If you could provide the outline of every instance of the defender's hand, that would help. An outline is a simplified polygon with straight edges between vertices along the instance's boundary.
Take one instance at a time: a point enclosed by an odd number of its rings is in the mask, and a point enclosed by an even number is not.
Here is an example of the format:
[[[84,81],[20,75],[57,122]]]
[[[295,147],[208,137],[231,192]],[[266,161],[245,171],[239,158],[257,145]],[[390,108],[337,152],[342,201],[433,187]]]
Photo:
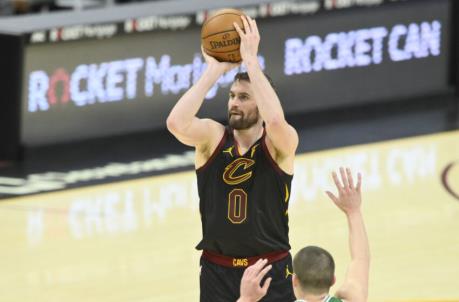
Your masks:
[[[260,35],[257,26],[256,21],[252,19],[248,16],[241,16],[244,26],[244,30],[241,29],[237,23],[233,23],[233,24],[237,31],[241,39],[240,49],[241,57],[244,62],[248,62],[253,60],[257,60],[258,49],[260,40]]]
[[[357,211],[359,211],[361,203],[361,185],[362,177],[360,173],[358,173],[358,181],[356,186],[354,186],[353,176],[352,178],[351,170],[348,168],[345,169],[340,167],[341,183],[336,173],[334,171],[332,174],[333,179],[338,191],[338,197],[332,193],[328,191],[325,192],[329,197],[341,210],[347,214]]]
[[[240,293],[240,297],[238,302],[253,302],[258,301],[265,296],[268,290],[269,286],[271,282],[271,278],[267,278],[262,286],[260,286],[260,282],[266,274],[272,267],[271,265],[266,266],[268,260],[264,259],[260,259],[253,265],[248,267],[244,272],[241,282]]]

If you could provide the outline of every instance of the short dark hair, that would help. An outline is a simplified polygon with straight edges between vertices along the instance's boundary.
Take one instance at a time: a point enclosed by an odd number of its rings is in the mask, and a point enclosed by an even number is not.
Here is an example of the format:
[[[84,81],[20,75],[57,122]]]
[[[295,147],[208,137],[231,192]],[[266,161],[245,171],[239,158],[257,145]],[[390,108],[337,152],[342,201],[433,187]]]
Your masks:
[[[233,82],[240,81],[245,81],[250,82],[250,78],[247,72],[240,72],[235,75],[234,80]],[[265,76],[268,80],[270,84],[273,88],[274,89],[276,89],[272,80],[270,76],[265,73],[264,74]]]
[[[334,276],[335,264],[333,258],[329,252],[317,246],[309,246],[300,250],[295,256],[293,262],[293,270],[299,280],[301,288],[311,294],[321,294],[325,292],[328,292],[334,281]]]

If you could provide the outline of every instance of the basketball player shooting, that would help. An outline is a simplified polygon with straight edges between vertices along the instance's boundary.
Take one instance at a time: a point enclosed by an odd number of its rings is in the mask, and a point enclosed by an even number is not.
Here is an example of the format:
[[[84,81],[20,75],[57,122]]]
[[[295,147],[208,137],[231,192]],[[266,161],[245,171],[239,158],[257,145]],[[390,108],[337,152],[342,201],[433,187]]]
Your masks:
[[[279,99],[260,66],[257,57],[260,37],[256,22],[249,17],[241,16],[244,30],[234,22],[235,27],[241,38],[240,51],[242,62],[247,67],[247,73],[238,73],[229,91],[227,127],[211,119],[201,119],[196,116],[208,91],[224,73],[239,65],[233,63],[219,62],[202,51],[208,66],[200,78],[179,100],[172,110],[167,120],[167,128],[182,143],[196,148],[195,159],[203,237],[196,249],[201,250],[200,301],[236,301],[239,296],[239,288],[244,269],[261,259],[265,259],[272,267],[269,273],[270,289],[262,301],[295,301],[291,282],[292,261],[288,233],[288,208],[295,153],[298,143],[297,132],[285,119]]]

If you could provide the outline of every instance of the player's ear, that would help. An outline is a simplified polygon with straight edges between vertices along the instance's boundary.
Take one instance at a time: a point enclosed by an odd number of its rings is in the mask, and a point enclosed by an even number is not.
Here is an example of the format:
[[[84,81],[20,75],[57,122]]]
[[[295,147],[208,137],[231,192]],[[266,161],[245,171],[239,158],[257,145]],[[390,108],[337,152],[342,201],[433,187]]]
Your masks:
[[[295,275],[297,274],[292,274],[292,284],[295,289],[299,284],[299,281],[297,276]]]
[[[333,286],[336,282],[336,277],[334,274],[331,286]]]

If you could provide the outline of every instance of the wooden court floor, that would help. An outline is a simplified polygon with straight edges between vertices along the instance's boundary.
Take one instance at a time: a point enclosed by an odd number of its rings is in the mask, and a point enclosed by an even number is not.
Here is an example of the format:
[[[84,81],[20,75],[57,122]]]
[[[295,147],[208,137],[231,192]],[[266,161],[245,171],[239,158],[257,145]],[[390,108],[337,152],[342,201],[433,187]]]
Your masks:
[[[190,172],[154,177],[0,201],[0,301],[99,302],[198,301],[199,289],[199,254],[194,248],[200,238],[201,232],[194,172]],[[445,164],[459,158],[459,133],[443,135],[335,150],[298,156],[290,209],[290,233],[293,253],[305,245],[319,245],[331,251],[337,264],[337,283],[342,282],[348,260],[347,227],[343,214],[336,209],[322,191],[331,187],[328,175],[334,166],[346,164],[364,173],[364,211],[372,252],[370,291],[370,301],[459,301],[459,201],[446,192],[440,180]],[[459,188],[459,166],[450,172],[449,177],[452,188]]]

